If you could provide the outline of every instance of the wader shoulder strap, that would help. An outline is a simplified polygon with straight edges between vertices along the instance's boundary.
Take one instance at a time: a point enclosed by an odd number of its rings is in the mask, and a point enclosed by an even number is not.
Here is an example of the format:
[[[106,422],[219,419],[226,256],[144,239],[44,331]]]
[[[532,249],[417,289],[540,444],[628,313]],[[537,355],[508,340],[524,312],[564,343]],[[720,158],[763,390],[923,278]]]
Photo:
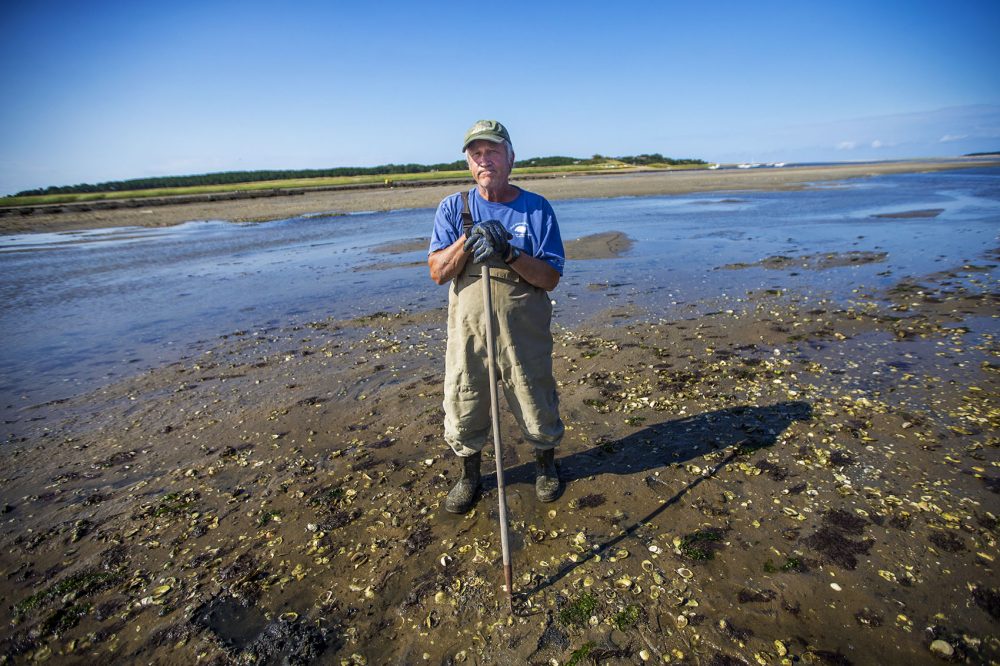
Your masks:
[[[469,203],[469,197],[468,192],[463,190],[461,194],[463,205],[463,209],[461,214],[462,222],[462,229],[466,236],[468,237],[470,231],[474,223]]]

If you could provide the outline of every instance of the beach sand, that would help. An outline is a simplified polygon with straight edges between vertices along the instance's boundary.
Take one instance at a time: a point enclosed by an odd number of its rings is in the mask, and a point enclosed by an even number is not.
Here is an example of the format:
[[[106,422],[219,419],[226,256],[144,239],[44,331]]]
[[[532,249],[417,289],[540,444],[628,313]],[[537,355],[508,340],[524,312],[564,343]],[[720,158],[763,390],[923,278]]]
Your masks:
[[[0,486],[2,593],[0,658],[7,662],[106,663],[560,664],[783,664],[994,663],[1000,659],[1000,581],[996,572],[1000,361],[990,329],[1000,298],[982,270],[1000,259],[995,248],[969,264],[902,282],[881,293],[859,292],[849,306],[778,287],[713,303],[691,303],[690,315],[667,320],[641,318],[608,289],[608,308],[579,328],[556,327],[554,363],[567,435],[556,456],[566,488],[559,501],[543,505],[534,500],[532,454],[502,404],[517,616],[510,618],[502,582],[493,460],[484,461],[485,488],[473,514],[453,517],[442,504],[460,469],[441,439],[445,310],[374,312],[362,318],[228,332],[202,353],[68,400],[29,408],[7,427]],[[757,267],[819,271],[880,257],[850,254],[764,259]],[[627,249],[628,237],[611,231],[568,246],[575,260],[613,256]],[[719,180],[737,190],[764,176],[777,188],[807,183],[773,171]],[[587,196],[611,196],[605,179],[588,179]],[[689,174],[650,177],[658,186]],[[387,255],[407,250],[405,244],[380,248]],[[638,176],[633,187],[655,187]]]
[[[0,214],[0,233],[50,232],[130,226],[154,227],[174,225],[193,220],[220,220],[240,222],[282,219],[308,214],[327,213],[334,214],[354,212],[436,207],[442,198],[460,189],[458,184],[433,186],[348,189],[340,191],[301,192],[294,195],[224,201],[146,206],[138,199],[119,209],[23,214]],[[865,164],[844,164],[828,166],[658,172],[515,179],[516,184],[554,200],[564,199],[659,195],[711,191],[769,190],[802,188],[816,182],[894,173],[910,173],[998,165],[998,161],[956,159]]]

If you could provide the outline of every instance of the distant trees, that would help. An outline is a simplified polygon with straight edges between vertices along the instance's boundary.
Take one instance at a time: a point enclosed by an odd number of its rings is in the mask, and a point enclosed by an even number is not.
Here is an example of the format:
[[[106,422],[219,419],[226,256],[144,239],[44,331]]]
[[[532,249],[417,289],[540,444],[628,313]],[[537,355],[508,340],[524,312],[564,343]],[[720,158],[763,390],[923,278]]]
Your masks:
[[[561,156],[552,156],[550,157],[537,157],[524,160],[517,160],[516,165],[520,167],[549,167],[568,166],[586,162],[578,158]]]
[[[280,180],[371,175],[384,175],[462,170],[466,168],[466,161],[460,160],[455,162],[428,165],[414,164],[390,164],[372,167],[341,167],[325,169],[234,171],[182,176],[154,177],[65,186],[54,186],[19,192],[14,196],[34,196],[38,195],[128,191],[208,185],[219,185]]]
[[[154,177],[65,186],[54,186],[19,192],[14,196],[34,196],[43,195],[130,191],[152,189],[188,187],[206,185],[223,185],[254,182],[333,177],[363,176],[367,175],[386,176],[395,174],[426,173],[441,171],[459,171],[468,168],[465,159],[453,162],[426,165],[418,164],[390,164],[371,167],[340,167],[324,169],[233,171],[183,176]],[[610,158],[597,154],[588,159],[561,156],[538,157],[517,161],[517,167],[556,167],[583,164],[598,164],[615,161],[637,166],[662,164],[669,165],[706,164],[703,160],[666,158],[658,153]]]
[[[619,161],[638,166],[657,164],[664,164],[672,166],[706,164],[705,161],[698,159],[678,159],[665,157],[657,152],[652,154],[643,154],[636,156],[626,156],[615,158]]]

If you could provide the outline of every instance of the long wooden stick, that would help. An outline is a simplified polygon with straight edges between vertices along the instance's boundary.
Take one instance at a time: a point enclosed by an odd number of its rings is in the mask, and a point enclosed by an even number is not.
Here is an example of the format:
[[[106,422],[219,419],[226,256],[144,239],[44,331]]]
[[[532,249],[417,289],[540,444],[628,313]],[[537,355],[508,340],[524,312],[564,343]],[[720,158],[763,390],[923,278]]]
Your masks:
[[[513,578],[509,544],[507,511],[501,443],[499,404],[497,390],[497,380],[494,331],[490,271],[489,267],[484,265],[482,271],[483,299],[486,316],[486,333],[493,433],[497,476],[500,529],[504,574],[511,614],[514,614],[512,587]]]

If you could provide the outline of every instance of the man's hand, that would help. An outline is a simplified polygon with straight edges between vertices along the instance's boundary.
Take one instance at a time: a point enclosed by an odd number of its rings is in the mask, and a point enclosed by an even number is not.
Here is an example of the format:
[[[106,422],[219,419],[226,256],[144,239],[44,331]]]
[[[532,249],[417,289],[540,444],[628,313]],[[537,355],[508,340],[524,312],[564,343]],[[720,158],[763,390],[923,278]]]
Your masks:
[[[511,247],[509,241],[512,237],[498,220],[490,220],[474,225],[463,248],[468,252],[472,252],[474,263],[481,263],[493,255],[505,260],[511,253]]]

